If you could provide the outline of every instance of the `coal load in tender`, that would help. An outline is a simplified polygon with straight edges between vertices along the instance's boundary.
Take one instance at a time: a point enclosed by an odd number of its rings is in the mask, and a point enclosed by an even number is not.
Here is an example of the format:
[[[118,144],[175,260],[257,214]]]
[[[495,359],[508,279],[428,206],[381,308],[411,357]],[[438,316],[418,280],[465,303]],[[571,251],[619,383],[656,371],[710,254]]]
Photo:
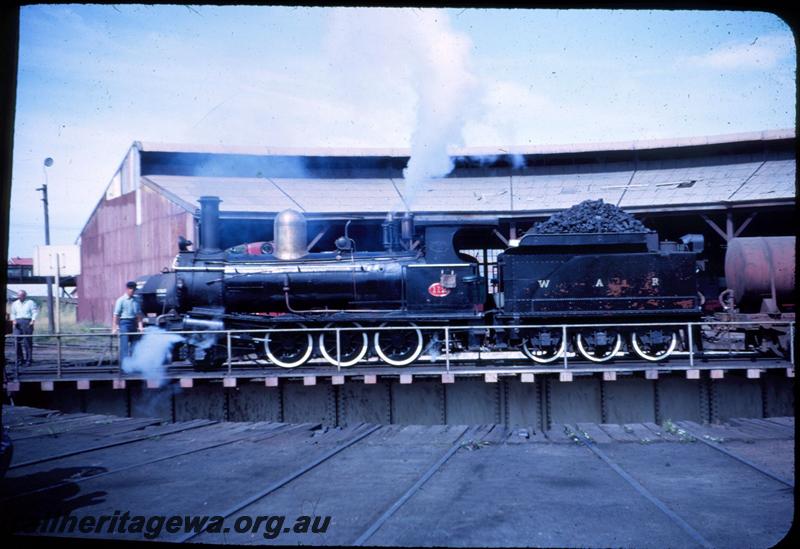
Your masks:
[[[632,233],[651,232],[642,223],[626,212],[614,205],[604,203],[602,199],[597,200],[586,200],[568,209],[553,215],[546,221],[538,223],[529,231],[534,234],[596,233]]]

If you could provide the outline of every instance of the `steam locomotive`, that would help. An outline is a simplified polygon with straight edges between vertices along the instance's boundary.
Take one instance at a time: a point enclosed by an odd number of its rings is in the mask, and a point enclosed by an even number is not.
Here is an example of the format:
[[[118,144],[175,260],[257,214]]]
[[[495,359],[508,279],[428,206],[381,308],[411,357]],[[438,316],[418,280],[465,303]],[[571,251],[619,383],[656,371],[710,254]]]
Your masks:
[[[453,242],[460,225],[442,223],[416,227],[413,214],[389,215],[382,226],[382,251],[358,251],[358,244],[348,233],[349,221],[332,251],[308,253],[305,216],[291,209],[279,213],[274,220],[273,244],[221,250],[219,235],[219,197],[200,198],[200,247],[193,252],[191,243],[182,238],[172,269],[138,280],[138,294],[148,324],[174,331],[200,331],[175,348],[173,359],[187,359],[202,368],[218,366],[228,358],[228,341],[218,330],[232,330],[230,346],[235,357],[254,355],[282,368],[298,367],[317,355],[332,364],[347,368],[371,356],[390,366],[405,366],[417,360],[426,349],[433,353],[444,344],[441,334],[421,329],[427,326],[450,326],[447,340],[451,350],[520,350],[534,363],[551,363],[571,349],[590,362],[608,362],[624,347],[647,361],[660,361],[685,344],[686,336],[681,330],[655,324],[699,320],[701,311],[697,290],[696,259],[702,248],[702,236],[688,235],[679,242],[659,242],[657,233],[536,234],[528,232],[497,256],[497,278],[487,281],[476,258],[458,251]],[[638,323],[632,328],[607,326],[584,328],[583,324]],[[559,324],[575,325],[566,339]],[[266,332],[256,330],[278,328],[282,331]],[[496,291],[488,292],[490,281]]]

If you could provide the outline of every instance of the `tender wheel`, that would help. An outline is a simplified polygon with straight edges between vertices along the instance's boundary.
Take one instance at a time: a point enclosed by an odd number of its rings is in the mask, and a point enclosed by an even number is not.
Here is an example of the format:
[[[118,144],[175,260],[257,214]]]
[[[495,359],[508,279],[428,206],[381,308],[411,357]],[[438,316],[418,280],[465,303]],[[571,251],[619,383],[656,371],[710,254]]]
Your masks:
[[[406,366],[418,358],[423,351],[423,335],[415,323],[407,323],[408,329],[398,329],[377,331],[374,336],[374,345],[376,353],[382,361],[393,366]],[[380,327],[388,327],[390,323],[383,323]]]
[[[664,359],[671,355],[676,348],[678,340],[677,333],[673,331],[666,333],[660,330],[651,330],[643,333],[640,337],[635,331],[631,335],[631,343],[634,351],[639,357],[652,362],[659,361]]]
[[[577,348],[580,354],[587,359],[593,362],[605,362],[613,358],[621,348],[622,342],[622,337],[618,332],[597,330],[593,332],[583,334],[578,333],[576,337]]]
[[[299,332],[270,332],[265,334],[264,344],[267,357],[273,363],[284,368],[293,368],[301,365],[309,359],[312,353],[313,347],[313,339],[310,333],[297,331]],[[304,324],[286,326],[286,328],[305,328]]]
[[[538,330],[531,335],[524,338],[522,352],[529,358],[535,362],[544,364],[552,362],[563,356],[566,346],[566,342],[561,335],[549,330]]]
[[[339,357],[340,361],[338,364],[342,367],[349,367],[361,361],[367,353],[369,340],[367,335],[364,331],[346,330],[339,331],[339,342],[340,348]],[[337,365],[337,344],[336,331],[333,330],[328,332],[322,332],[319,337],[319,348],[322,355],[330,364]],[[361,325],[357,323],[349,323],[341,325],[341,327],[356,327],[361,328]],[[325,328],[333,328],[337,325],[329,324]]]

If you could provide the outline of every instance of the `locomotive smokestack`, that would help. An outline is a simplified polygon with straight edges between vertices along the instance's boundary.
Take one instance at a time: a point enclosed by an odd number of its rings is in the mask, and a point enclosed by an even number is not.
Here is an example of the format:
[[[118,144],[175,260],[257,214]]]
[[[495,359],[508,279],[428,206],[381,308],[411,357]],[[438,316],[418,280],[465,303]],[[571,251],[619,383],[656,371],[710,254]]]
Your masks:
[[[207,252],[216,252],[220,250],[219,229],[219,205],[221,201],[217,196],[203,196],[199,198],[200,206],[200,251]]]
[[[291,260],[300,258],[307,255],[307,227],[305,218],[302,213],[289,209],[279,213],[276,217],[274,223],[274,256],[282,260]]]

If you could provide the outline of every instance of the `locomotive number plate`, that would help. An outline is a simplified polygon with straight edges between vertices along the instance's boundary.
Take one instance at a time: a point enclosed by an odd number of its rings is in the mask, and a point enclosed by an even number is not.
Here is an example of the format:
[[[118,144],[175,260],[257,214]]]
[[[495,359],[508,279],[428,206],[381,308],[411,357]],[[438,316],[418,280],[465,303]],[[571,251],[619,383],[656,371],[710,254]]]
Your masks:
[[[450,289],[446,288],[439,282],[435,282],[428,287],[428,293],[435,297],[444,297],[450,294]]]

